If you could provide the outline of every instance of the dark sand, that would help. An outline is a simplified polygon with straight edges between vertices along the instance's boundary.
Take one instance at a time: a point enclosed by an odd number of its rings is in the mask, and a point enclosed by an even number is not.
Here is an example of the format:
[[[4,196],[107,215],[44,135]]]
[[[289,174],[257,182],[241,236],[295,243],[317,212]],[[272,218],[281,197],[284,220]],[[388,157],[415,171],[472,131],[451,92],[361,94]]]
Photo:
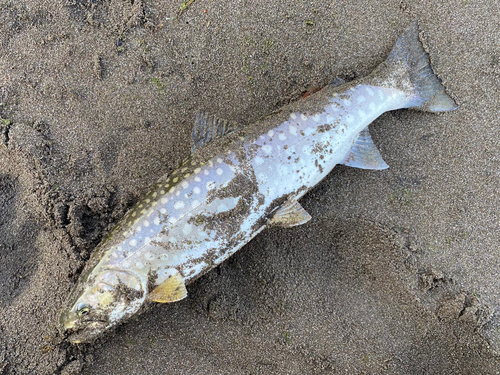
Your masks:
[[[500,214],[499,210],[500,114],[500,4],[496,1],[297,1],[195,1],[175,23],[181,1],[99,0],[0,0],[0,347],[0,373],[13,374],[319,374],[499,374],[500,359]],[[188,287],[189,297],[178,304],[159,305],[91,345],[72,347],[60,338],[57,328],[57,313],[94,246],[155,179],[172,170],[189,153],[191,127],[197,111],[203,109],[246,125],[338,76],[348,79],[364,76],[385,59],[396,39],[412,20],[417,18],[435,70],[461,107],[456,112],[440,115],[404,110],[384,114],[370,128],[390,169],[376,172],[338,167],[301,202],[314,219],[300,228],[266,230],[232,258]]]

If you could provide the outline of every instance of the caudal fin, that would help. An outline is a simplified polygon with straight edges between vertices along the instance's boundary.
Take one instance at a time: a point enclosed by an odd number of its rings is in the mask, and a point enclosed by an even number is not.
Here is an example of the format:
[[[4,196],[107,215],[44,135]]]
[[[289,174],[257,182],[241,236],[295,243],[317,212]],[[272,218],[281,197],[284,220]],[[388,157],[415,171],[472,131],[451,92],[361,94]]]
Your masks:
[[[441,81],[433,72],[428,55],[424,50],[419,38],[418,24],[415,20],[408,29],[401,35],[384,64],[386,68],[400,72],[409,79],[411,87],[411,101],[406,107],[432,112],[451,111],[458,107],[456,103],[450,96],[446,94],[445,89]]]

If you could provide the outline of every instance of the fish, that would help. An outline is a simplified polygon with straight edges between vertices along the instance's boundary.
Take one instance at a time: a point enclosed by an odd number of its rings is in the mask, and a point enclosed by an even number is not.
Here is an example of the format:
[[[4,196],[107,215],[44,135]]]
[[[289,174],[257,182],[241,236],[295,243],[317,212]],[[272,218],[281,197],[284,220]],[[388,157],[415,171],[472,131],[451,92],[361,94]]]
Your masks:
[[[74,344],[91,342],[103,333],[137,315],[156,303],[170,303],[187,298],[187,285],[228,258],[266,228],[273,226],[289,228],[307,223],[311,218],[298,200],[327,176],[337,164],[372,170],[382,170],[388,167],[370,136],[368,125],[384,112],[406,108],[430,112],[446,112],[458,108],[454,99],[448,95],[442,82],[434,73],[419,38],[419,26],[415,20],[403,33],[386,59],[368,76],[342,84],[332,84],[296,102],[291,103],[254,124],[244,127],[201,111],[197,114],[193,130],[193,144],[190,156],[169,175],[162,177],[150,190],[118,223],[105,239],[96,248],[69,296],[60,316],[60,328],[67,339]]]

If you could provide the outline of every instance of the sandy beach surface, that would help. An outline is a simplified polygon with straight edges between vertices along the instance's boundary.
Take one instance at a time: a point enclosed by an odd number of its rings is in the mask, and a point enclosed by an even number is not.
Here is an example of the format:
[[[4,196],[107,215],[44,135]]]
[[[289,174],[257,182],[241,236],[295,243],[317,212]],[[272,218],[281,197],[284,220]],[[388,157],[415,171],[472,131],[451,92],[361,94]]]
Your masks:
[[[177,17],[183,1],[121,0],[0,0],[0,374],[500,374],[500,119],[500,2],[453,0],[447,1],[230,1],[196,0]],[[266,230],[227,261],[189,286],[187,300],[157,306],[90,345],[71,346],[58,332],[58,312],[95,246],[156,179],[173,170],[190,152],[192,124],[200,108],[246,126],[338,76],[348,81],[368,74],[387,56],[398,36],[415,18],[419,21],[421,36],[436,72],[461,108],[442,115],[400,109],[383,115],[371,125],[371,133],[390,169],[382,171],[368,171],[340,166],[300,201],[313,219],[298,228]]]

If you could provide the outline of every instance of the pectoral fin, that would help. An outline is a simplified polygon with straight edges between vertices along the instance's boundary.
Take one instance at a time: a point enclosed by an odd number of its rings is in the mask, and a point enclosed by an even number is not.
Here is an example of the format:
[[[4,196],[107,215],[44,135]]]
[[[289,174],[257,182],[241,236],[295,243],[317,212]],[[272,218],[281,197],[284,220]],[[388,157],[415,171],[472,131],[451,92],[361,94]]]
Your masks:
[[[161,303],[174,302],[184,299],[187,295],[187,290],[183,278],[178,272],[168,278],[165,282],[156,287],[154,290],[149,293],[148,298],[151,301],[157,302]]]
[[[381,170],[389,167],[382,158],[369,133],[368,128],[365,128],[359,135],[350,151],[348,153],[343,163],[344,165],[363,169]]]
[[[311,217],[299,203],[295,200],[291,200],[286,202],[282,207],[277,210],[275,214],[269,222],[272,225],[276,225],[287,228],[303,224],[309,221]]]

